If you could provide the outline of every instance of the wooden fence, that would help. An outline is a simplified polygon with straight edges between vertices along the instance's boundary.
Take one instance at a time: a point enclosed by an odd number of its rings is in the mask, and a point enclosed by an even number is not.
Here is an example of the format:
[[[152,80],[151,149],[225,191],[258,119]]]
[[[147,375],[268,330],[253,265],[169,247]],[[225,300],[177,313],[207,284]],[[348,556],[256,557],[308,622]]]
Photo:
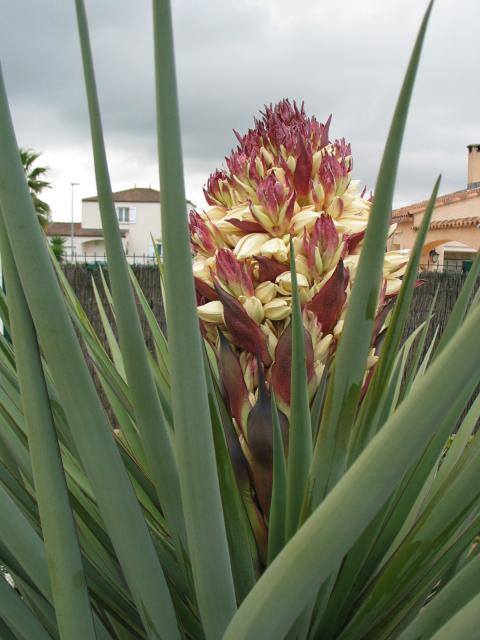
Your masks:
[[[459,273],[424,273],[419,276],[425,282],[415,290],[412,305],[405,330],[405,336],[409,335],[416,327],[426,319],[436,290],[438,291],[434,312],[434,318],[429,331],[429,338],[433,338],[437,326],[440,335],[445,326],[451,311],[465,280],[466,275]],[[92,278],[94,278],[104,303],[108,307],[103,291],[99,268],[91,265],[65,264],[64,270],[68,279],[86,312],[94,328],[102,338],[105,338],[92,288]],[[161,326],[165,329],[165,319],[163,310],[160,281],[157,266],[136,264],[132,268],[145,296]],[[151,344],[151,336],[143,314],[141,314],[142,324],[148,344]],[[108,270],[104,272],[108,281]],[[427,338],[426,345],[431,341]]]
[[[424,283],[415,290],[413,301],[405,329],[404,339],[427,318],[435,292],[439,289],[434,309],[434,317],[430,325],[425,345],[427,349],[438,327],[437,337],[441,335],[453,307],[465,280],[467,274],[457,273],[449,273],[427,272],[419,275]],[[100,276],[99,266],[76,264],[65,264],[64,270],[67,277],[89,318],[95,330],[101,338],[104,344],[107,345],[106,339],[93,293],[92,278],[94,278],[110,320],[112,316],[104,292]],[[165,331],[165,318],[163,308],[160,281],[157,266],[135,264],[132,268],[145,296],[161,326]],[[142,311],[140,313],[141,320],[148,348],[153,349],[152,336]],[[445,375],[456,375],[453,370]],[[108,270],[104,272],[108,281]],[[477,289],[480,284],[480,278],[477,284]]]
[[[426,345],[430,343],[438,326],[438,337],[443,332],[451,312],[468,274],[457,273],[425,272],[419,276],[424,283],[415,290],[412,304],[405,329],[405,338],[427,318],[435,293],[439,289],[434,309],[434,317],[429,329]],[[476,285],[476,290],[480,284],[480,278]]]
[[[107,341],[94,295],[92,282],[93,278],[110,320],[113,319],[105,294],[101,279],[100,268],[96,265],[86,265],[69,263],[64,265],[64,272],[70,284],[75,292],[93,327],[108,350]],[[132,269],[147,300],[163,330],[166,328],[162,299],[159,271],[156,265],[144,265],[134,264]],[[152,336],[143,312],[140,311],[141,323],[149,348],[153,348]],[[108,270],[103,266],[102,268],[108,283]]]

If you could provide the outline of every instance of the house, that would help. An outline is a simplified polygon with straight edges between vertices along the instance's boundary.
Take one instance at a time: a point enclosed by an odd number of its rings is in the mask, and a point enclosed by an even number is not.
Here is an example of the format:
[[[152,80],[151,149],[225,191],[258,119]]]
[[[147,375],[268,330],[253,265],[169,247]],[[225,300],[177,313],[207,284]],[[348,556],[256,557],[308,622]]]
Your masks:
[[[153,258],[155,254],[152,237],[161,252],[161,236],[160,191],[154,189],[134,187],[130,189],[119,191],[112,194],[119,223],[122,242],[126,254],[131,261]],[[87,262],[105,258],[105,244],[99,208],[98,195],[82,199],[81,223],[61,222],[52,222],[47,228],[46,232],[48,237],[59,236],[65,237],[65,255],[67,260],[83,261]],[[195,206],[187,200],[185,213]],[[73,237],[73,247],[71,241]]]
[[[469,144],[468,148],[467,188],[440,196],[436,200],[421,259],[422,266],[431,269],[467,271],[475,255],[480,249],[480,144]],[[391,239],[389,248],[393,250],[412,249],[428,202],[424,201],[399,208],[392,212],[392,222],[398,225]]]

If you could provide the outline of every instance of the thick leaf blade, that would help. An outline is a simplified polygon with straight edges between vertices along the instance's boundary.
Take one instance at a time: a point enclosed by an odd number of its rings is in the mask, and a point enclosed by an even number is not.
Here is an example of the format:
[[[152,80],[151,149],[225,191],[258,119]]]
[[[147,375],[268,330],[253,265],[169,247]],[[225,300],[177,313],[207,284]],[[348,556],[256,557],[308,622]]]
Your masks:
[[[285,543],[285,524],[287,497],[287,472],[283,440],[278,411],[274,394],[272,393],[271,399],[273,430],[273,474],[272,495],[269,520],[268,541],[268,564],[271,564],[283,547]]]
[[[440,176],[435,184],[423,217],[408,264],[382,347],[381,355],[376,367],[367,395],[360,410],[360,414],[352,435],[353,440],[350,446],[352,450],[350,458],[355,457],[381,425],[382,406],[386,395],[385,391],[392,372],[395,360],[400,344],[412,299],[417,276],[420,259],[437,196],[440,182]]]
[[[220,488],[225,516],[233,576],[238,605],[242,602],[255,583],[257,571],[256,549],[253,536],[234,473],[222,422],[222,418],[219,404],[221,400],[216,392],[215,384],[206,357],[205,359],[209,401],[211,409],[213,433],[216,455]]]
[[[2,219],[0,225],[0,244],[3,271],[7,285],[10,316],[12,321],[12,337],[15,348],[17,371],[19,379],[25,416],[28,427],[29,452],[32,465],[35,487],[47,557],[52,591],[60,633],[66,638],[82,640],[96,637],[78,541],[69,501],[57,439],[33,323],[23,294]]]
[[[172,390],[172,403],[175,427],[175,437],[189,549],[200,613],[207,638],[214,640],[221,637],[236,608],[235,593],[217,475],[201,343],[197,317],[185,204],[185,193],[176,83],[171,12],[169,0],[153,0],[153,7],[158,149],[160,170],[164,279]]]
[[[77,16],[90,120],[96,179],[101,217],[109,266],[109,275],[122,359],[132,398],[132,402],[147,461],[148,467],[172,533],[176,540],[179,558],[183,558],[186,551],[186,537],[177,464],[165,417],[157,392],[142,331],[123,247],[117,218],[113,201],[104,143],[85,9],[83,0],[76,0]],[[114,351],[113,356],[118,358],[119,354]]]
[[[342,334],[336,355],[332,375],[327,392],[326,404],[314,453],[308,498],[312,509],[318,504],[343,474],[347,466],[350,432],[360,395],[371,338],[379,293],[385,247],[389,228],[394,186],[410,100],[426,30],[432,6],[430,2],[420,28],[394,114],[378,176],[373,204]]]
[[[431,640],[450,640],[453,638],[460,638],[463,640],[476,640],[478,637],[478,613],[480,606],[480,594],[473,598],[431,637]]]
[[[480,556],[477,555],[447,584],[401,634],[398,640],[427,640],[467,604],[480,592]]]
[[[306,358],[305,347],[305,335],[298,289],[293,242],[290,240],[290,267],[292,282],[292,339],[291,374],[291,404],[287,472],[287,485],[285,527],[285,535],[286,541],[295,533],[299,525],[300,515],[312,458],[312,432],[309,402]]]
[[[19,595],[13,588],[9,586],[3,576],[4,575],[0,575],[0,617],[5,620],[13,631],[21,638],[35,638],[35,640],[51,640],[51,637]],[[12,634],[10,637],[15,638]],[[9,637],[5,636],[6,640]]]
[[[66,308],[35,213],[20,161],[2,77],[0,83],[0,135],[2,139],[2,151],[0,155],[0,202],[10,243],[25,294],[42,349],[61,398],[82,463],[92,484],[106,525],[133,595],[151,637],[162,634],[175,640],[179,637],[175,615],[164,576],[139,506],[112,436],[109,424],[91,378]]]

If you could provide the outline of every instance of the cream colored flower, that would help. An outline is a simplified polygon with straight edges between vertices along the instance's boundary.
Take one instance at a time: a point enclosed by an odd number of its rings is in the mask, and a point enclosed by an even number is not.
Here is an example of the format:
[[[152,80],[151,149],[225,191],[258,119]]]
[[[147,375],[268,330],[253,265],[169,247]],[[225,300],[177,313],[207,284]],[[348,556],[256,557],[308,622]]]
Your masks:
[[[199,257],[195,259],[192,266],[193,272],[194,277],[199,279],[213,287],[213,281],[211,275],[211,267],[215,262],[213,257],[205,259],[203,256],[199,256]]]
[[[344,258],[344,266],[349,269],[350,277],[353,281],[355,279],[356,273],[358,266],[359,262],[360,254],[350,254]]]
[[[278,339],[272,327],[272,322],[269,320],[265,320],[267,321],[260,325],[260,328],[265,335],[267,340],[267,347],[271,358],[274,360],[275,355],[275,351],[278,341]]]
[[[262,322],[264,318],[264,311],[262,303],[257,297],[253,296],[249,297],[241,296],[240,295],[239,300],[243,306],[249,316],[258,324]]]
[[[292,292],[292,275],[290,271],[288,271],[277,277],[276,282],[279,292],[283,295],[289,296]],[[297,282],[299,289],[301,299],[306,300],[309,287],[309,283],[306,277],[303,274],[299,273],[297,275]]]
[[[227,214],[229,210],[224,207],[218,206],[213,206],[199,214],[206,221],[210,221],[214,222],[218,220],[222,220]]]
[[[241,237],[234,248],[234,252],[238,260],[243,260],[259,253],[262,247],[271,237],[265,233],[251,233]]]
[[[267,281],[260,284],[255,290],[255,296],[264,304],[270,302],[276,295],[276,289],[275,284],[269,281]]]
[[[336,227],[338,232],[343,233],[352,234],[361,232],[365,230],[367,226],[368,222],[368,216],[365,214],[353,214],[349,215],[344,215],[335,220],[334,221]]]
[[[386,253],[384,259],[383,274],[387,276],[391,274],[403,275],[404,270],[408,262],[409,258],[409,253],[401,250],[399,251],[391,251]]]
[[[288,317],[291,313],[291,302],[286,300],[285,298],[279,298],[277,297],[270,302],[265,305],[264,308],[265,317],[273,321],[283,320]]]
[[[306,228],[308,232],[312,229],[316,221],[320,217],[320,213],[313,210],[313,207],[309,207],[304,209],[295,215],[293,217],[291,223],[291,232],[295,235],[299,235]]]
[[[263,244],[260,249],[259,253],[263,256],[273,258],[279,262],[287,262],[288,258],[288,249],[286,244],[283,239],[279,238],[272,238]]]
[[[318,341],[314,348],[314,359],[320,361],[324,361],[328,353],[331,344],[333,340],[332,334],[328,334],[324,337],[319,341]]]
[[[398,293],[400,289],[402,284],[402,280],[398,278],[389,278],[387,279],[386,280],[386,286],[385,295],[388,296],[394,295]]]
[[[197,309],[198,313],[200,319],[206,322],[219,324],[223,323],[223,306],[221,302],[217,300],[214,300],[198,307]]]
[[[344,320],[340,319],[336,324],[333,331],[333,334],[336,340],[338,340],[343,330],[344,324]]]

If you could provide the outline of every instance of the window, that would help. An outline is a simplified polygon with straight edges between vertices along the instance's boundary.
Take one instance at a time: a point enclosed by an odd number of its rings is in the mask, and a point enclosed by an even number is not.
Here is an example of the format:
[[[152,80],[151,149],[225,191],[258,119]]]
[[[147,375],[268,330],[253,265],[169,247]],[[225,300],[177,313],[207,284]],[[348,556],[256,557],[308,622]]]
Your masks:
[[[444,255],[444,271],[451,272],[464,273],[469,271],[476,253],[472,251],[464,251],[460,250],[445,250]]]
[[[128,223],[130,222],[130,209],[131,208],[122,206],[117,208],[117,214],[119,222]]]
[[[147,254],[149,258],[155,259],[158,253],[158,257],[162,258],[163,256],[163,246],[161,241],[156,239],[154,244],[151,240],[149,243],[148,248],[148,252]]]

